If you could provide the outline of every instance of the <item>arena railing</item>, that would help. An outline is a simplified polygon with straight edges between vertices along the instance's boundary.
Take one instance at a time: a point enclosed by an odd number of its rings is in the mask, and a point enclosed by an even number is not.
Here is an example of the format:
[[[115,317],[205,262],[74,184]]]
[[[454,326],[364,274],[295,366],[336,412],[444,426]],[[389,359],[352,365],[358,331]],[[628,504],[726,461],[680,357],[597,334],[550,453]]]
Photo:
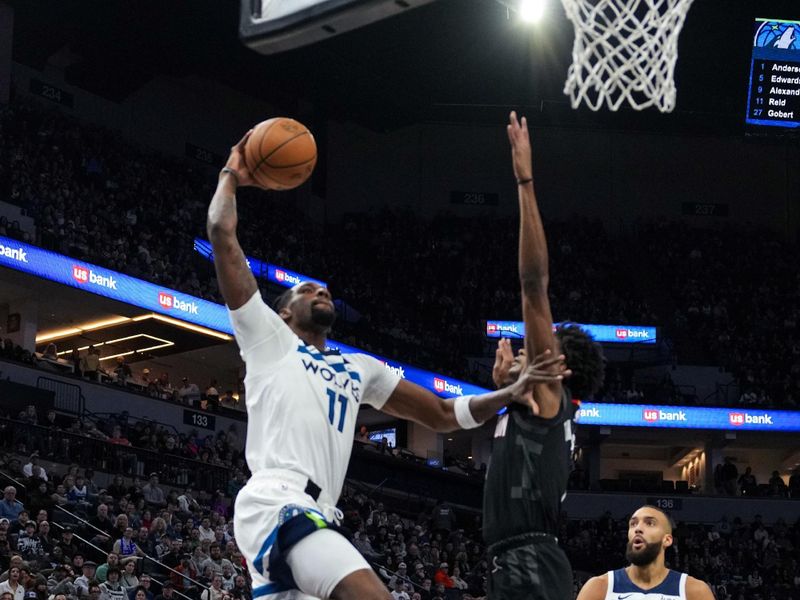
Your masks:
[[[0,471],[0,476],[1,476],[11,482],[11,485],[13,485],[17,488],[21,488],[23,492],[27,491],[26,485],[9,474],[2,471]]]
[[[159,427],[169,430],[171,434],[177,438],[179,436],[179,432],[175,426],[173,425],[145,417],[138,417],[130,415],[126,415],[127,421],[137,423],[141,422],[147,425]],[[83,415],[84,420],[88,418],[97,425],[102,421],[113,419],[113,417],[118,416],[120,413],[108,412],[95,413],[88,410],[84,410]]]
[[[159,474],[165,483],[177,486],[190,486],[204,491],[225,490],[231,475],[230,468],[151,450],[117,444],[77,434],[49,428],[0,417],[0,447],[6,451],[30,453],[39,449],[40,454],[54,461],[66,464],[75,463],[95,471],[124,475],[129,477],[140,476],[155,472]]]
[[[394,571],[376,561],[370,559],[366,557],[365,558],[375,572],[380,576],[382,571],[391,576],[395,576],[402,580],[403,582],[412,586],[412,588],[419,590],[423,589],[421,586],[415,583],[409,577],[400,575],[397,571]],[[388,580],[387,585],[388,587]]]
[[[76,415],[81,415],[85,407],[85,400],[80,385],[68,383],[40,375],[37,379],[37,388],[54,392],[55,398],[54,408],[59,411]]]
[[[144,558],[162,567],[165,571],[169,571],[190,582],[194,585],[202,590],[210,589],[201,583],[173,569],[161,562],[143,552]],[[79,522],[102,535],[108,537],[106,533],[98,529],[83,519],[60,506],[56,506],[55,508],[64,512],[75,522]],[[88,547],[92,548],[102,557],[104,562],[107,558],[108,552],[85,538],[73,532],[73,536]],[[145,570],[143,562],[142,572],[150,577],[152,581],[162,588],[166,582],[159,580],[150,573]],[[174,593],[187,600],[194,600],[194,599],[174,589]],[[56,521],[54,524],[62,531],[65,527]]]

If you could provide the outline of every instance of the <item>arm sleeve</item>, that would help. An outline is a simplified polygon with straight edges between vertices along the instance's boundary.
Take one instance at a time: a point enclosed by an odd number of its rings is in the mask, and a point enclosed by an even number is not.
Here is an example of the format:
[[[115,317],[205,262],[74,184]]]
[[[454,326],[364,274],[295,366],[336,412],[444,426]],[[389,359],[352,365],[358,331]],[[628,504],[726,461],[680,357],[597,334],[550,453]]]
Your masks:
[[[362,401],[376,409],[380,410],[392,394],[400,380],[400,376],[389,370],[379,361],[373,357],[362,354],[347,355],[347,359],[360,367],[365,377],[362,390]]]
[[[256,291],[246,303],[236,310],[229,310],[229,314],[241,355],[247,365],[270,366],[280,361],[297,344],[295,335],[279,316],[264,303],[259,291]]]

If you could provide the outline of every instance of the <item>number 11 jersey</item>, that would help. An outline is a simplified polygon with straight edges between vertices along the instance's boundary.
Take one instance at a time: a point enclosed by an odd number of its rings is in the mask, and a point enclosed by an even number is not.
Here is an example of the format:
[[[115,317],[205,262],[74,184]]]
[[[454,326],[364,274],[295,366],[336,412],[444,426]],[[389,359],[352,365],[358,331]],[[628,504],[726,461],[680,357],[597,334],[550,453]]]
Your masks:
[[[303,342],[263,300],[258,290],[241,308],[229,311],[240,353],[246,364],[245,388],[248,419],[245,454],[248,465],[253,473],[263,469],[288,469],[308,477],[335,501],[340,495],[351,453],[358,410],[362,403],[381,409],[399,382],[399,376],[390,371],[377,359],[363,354],[341,354],[337,351],[320,350]]]

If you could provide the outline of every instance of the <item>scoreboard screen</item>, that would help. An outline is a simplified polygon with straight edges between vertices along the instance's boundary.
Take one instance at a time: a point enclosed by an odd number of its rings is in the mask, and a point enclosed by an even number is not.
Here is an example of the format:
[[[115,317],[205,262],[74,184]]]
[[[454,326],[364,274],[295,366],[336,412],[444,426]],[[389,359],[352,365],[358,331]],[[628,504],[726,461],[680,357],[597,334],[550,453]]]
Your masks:
[[[774,127],[792,129],[800,128],[800,21],[759,18],[755,22],[746,118],[747,125],[759,127]]]

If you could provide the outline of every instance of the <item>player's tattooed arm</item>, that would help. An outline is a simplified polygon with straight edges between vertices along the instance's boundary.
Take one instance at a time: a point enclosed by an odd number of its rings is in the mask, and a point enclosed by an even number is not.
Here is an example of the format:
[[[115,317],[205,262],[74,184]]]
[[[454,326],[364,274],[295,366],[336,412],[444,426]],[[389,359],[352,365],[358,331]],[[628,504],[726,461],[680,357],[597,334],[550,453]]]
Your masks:
[[[253,185],[252,180],[244,162],[243,149],[250,132],[233,148],[225,167],[220,174],[217,188],[208,209],[207,232],[213,249],[215,269],[220,290],[226,303],[232,311],[245,304],[258,289],[256,281],[250,270],[236,234],[238,222],[236,206],[236,190],[239,185]]]
[[[547,242],[534,190],[532,175],[532,153],[526,118],[518,120],[516,113],[511,112],[507,132],[512,151],[512,164],[518,183],[520,222],[518,266],[522,297],[522,309],[525,326],[525,347],[527,356],[536,356],[548,350],[555,356],[561,353],[552,329],[552,314],[548,294],[549,274]],[[537,386],[534,392],[541,417],[550,418],[558,413],[561,403],[561,382]]]

